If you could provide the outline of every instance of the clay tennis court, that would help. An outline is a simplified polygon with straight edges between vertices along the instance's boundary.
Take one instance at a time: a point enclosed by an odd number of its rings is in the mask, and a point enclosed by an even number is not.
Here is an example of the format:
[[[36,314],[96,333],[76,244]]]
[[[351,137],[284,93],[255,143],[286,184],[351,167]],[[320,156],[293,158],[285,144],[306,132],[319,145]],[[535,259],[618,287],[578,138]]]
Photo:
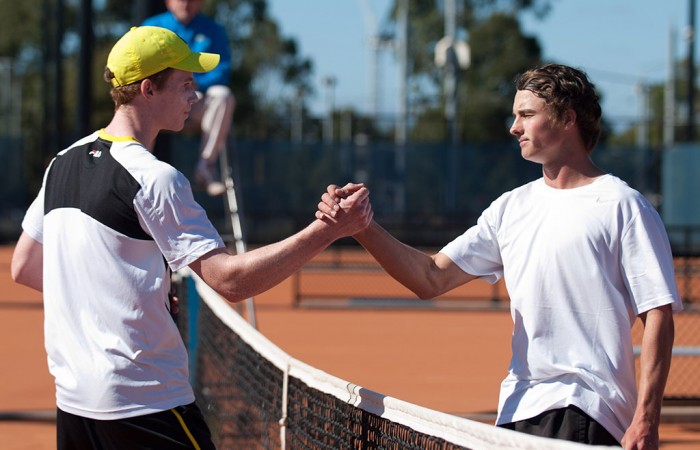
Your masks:
[[[307,271],[301,279],[293,277],[255,299],[255,311],[259,330],[290,355],[331,374],[377,392],[440,411],[489,420],[496,407],[499,384],[505,373],[509,357],[510,317],[506,310],[439,307],[429,308],[411,307],[370,309],[353,304],[341,304],[348,293],[343,291],[354,287],[361,299],[370,292],[391,298],[405,294],[400,286],[380,273],[359,277],[346,273]],[[12,283],[8,270],[12,246],[0,247],[0,281],[3,287],[0,297],[0,357],[4,363],[0,378],[0,431],[3,449],[54,449],[55,425],[51,419],[55,407],[53,382],[48,374],[43,346],[41,294]],[[661,434],[662,448],[672,450],[700,449],[700,422],[692,409],[665,408]],[[493,293],[493,287],[473,282],[471,287],[451,296],[481,298]],[[300,290],[310,297],[322,300],[314,307],[295,307],[296,293]],[[338,258],[337,253],[328,252],[319,259]]]

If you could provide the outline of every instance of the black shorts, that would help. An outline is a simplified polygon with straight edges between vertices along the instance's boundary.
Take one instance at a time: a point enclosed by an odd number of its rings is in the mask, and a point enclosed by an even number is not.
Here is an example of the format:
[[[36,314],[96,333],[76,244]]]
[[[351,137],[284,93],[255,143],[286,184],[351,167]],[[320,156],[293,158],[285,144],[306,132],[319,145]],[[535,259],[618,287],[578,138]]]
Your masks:
[[[601,425],[576,406],[570,405],[564,408],[546,411],[539,415],[528,419],[499,425],[501,427],[533,435],[570,441],[592,445],[620,446],[619,442]]]
[[[206,424],[198,407],[194,403],[161,412],[124,419],[110,420],[102,420],[90,419],[71,414],[57,409],[57,450],[89,450],[98,449],[111,450],[134,449],[192,449],[211,450],[215,449],[209,428]]]

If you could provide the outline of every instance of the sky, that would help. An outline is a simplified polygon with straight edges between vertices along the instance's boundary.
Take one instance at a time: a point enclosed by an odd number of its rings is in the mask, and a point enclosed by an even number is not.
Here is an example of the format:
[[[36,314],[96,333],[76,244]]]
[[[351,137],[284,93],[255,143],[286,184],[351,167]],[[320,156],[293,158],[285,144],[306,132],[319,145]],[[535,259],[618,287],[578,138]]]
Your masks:
[[[617,126],[634,123],[640,117],[643,104],[640,85],[663,83],[667,76],[671,41],[675,47],[675,59],[686,58],[689,46],[684,37],[688,28],[689,0],[553,0],[553,9],[542,21],[529,14],[523,14],[519,17],[524,34],[537,37],[546,60],[583,68],[602,93],[603,114]],[[353,107],[366,113],[369,109],[370,83],[370,63],[367,19],[371,14],[379,25],[385,21],[392,0],[268,0],[270,14],[278,23],[284,36],[296,38],[301,54],[313,60],[316,95],[310,103],[313,113],[322,114],[327,110],[329,90],[322,82],[325,77],[334,77],[333,101],[336,108]],[[380,114],[397,111],[398,73],[393,55],[388,52],[382,56],[378,103]],[[700,47],[696,42],[696,65]],[[672,30],[676,38],[671,40]]]

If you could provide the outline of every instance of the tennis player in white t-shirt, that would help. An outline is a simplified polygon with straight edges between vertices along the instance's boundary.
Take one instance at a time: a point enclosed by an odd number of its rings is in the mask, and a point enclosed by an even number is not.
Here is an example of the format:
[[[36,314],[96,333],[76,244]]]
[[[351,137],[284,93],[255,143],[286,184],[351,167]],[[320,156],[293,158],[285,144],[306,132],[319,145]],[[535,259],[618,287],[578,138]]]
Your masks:
[[[683,309],[676,286],[671,250],[665,229],[656,211],[643,196],[616,177],[599,169],[589,158],[600,136],[601,109],[593,85],[582,71],[562,65],[546,65],[526,72],[517,79],[513,110],[514,120],[510,132],[518,139],[523,159],[542,164],[543,177],[500,196],[483,212],[477,223],[435,255],[428,255],[399,242],[375,222],[354,236],[391,275],[423,299],[432,298],[479,277],[492,283],[504,278],[509,294],[514,325],[510,371],[501,386],[497,425],[523,432],[591,444],[620,445],[630,449],[658,448],[661,403],[670,365],[674,334],[673,311]],[[323,197],[316,216],[330,223],[344,215],[339,206],[359,185],[349,184],[340,189],[332,185]],[[644,324],[639,380],[636,384],[631,328],[638,316]]]
[[[188,266],[216,291],[232,302],[249,298],[281,282],[336,239],[356,233],[368,224],[372,216],[366,189],[356,192],[341,224],[317,221],[283,241],[240,255],[231,255],[200,205],[194,201],[190,185],[182,173],[152,156],[153,144],[160,130],[180,131],[197,99],[192,73],[209,71],[218,64],[219,54],[193,52],[175,33],[160,27],[134,27],[115,44],[108,57],[105,78],[111,85],[116,109],[111,123],[60,152],[48,166],[41,190],[27,212],[12,261],[11,272],[14,280],[43,292],[45,312],[45,340],[49,369],[56,383],[58,449],[122,448],[126,449],[179,448],[213,449],[210,433],[195,403],[189,380],[187,354],[169,310],[170,272]]]

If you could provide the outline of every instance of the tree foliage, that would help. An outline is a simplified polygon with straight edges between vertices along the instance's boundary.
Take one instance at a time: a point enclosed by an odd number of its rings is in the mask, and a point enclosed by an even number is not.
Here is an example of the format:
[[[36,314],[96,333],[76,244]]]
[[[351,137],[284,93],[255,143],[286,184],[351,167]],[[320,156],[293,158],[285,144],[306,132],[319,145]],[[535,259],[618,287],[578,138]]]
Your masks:
[[[300,55],[295,39],[283,36],[278,24],[268,15],[266,2],[259,0],[224,0],[218,2],[212,14],[225,26],[231,39],[234,64],[232,86],[237,99],[237,128],[239,132],[252,137],[279,135],[284,132],[281,125],[289,116],[288,107],[298,92],[311,93],[310,77],[314,69],[311,60]]]
[[[666,82],[639,85],[638,89],[644,101],[648,103],[646,114],[642,114],[638,122],[631,123],[624,129],[611,136],[610,143],[614,145],[632,147],[636,145],[641,141],[646,141],[651,148],[660,149],[665,146],[665,127],[667,110],[666,101]],[[688,100],[689,86],[687,70],[688,60],[684,58],[676,61],[674,70],[675,76],[673,89],[675,94],[672,100],[673,139],[674,143],[682,143],[689,142],[688,115]],[[695,112],[700,111],[700,89],[696,89],[693,98]],[[696,125],[692,130],[693,134],[692,142],[696,140],[700,134],[700,127]],[[643,140],[639,133],[646,129],[647,134]],[[646,127],[641,126],[641,120],[646,120]]]
[[[551,0],[458,0],[457,38],[466,40],[470,48],[471,60],[469,68],[458,71],[458,108],[457,127],[459,139],[480,142],[508,141],[507,122],[511,115],[512,97],[514,93],[513,80],[518,73],[540,63],[541,59],[541,49],[536,39],[523,34],[516,16],[520,11],[530,11],[542,18],[551,8]],[[421,84],[430,83],[433,89],[423,89],[420,94],[413,94],[411,106],[418,116],[412,132],[412,139],[422,141],[443,141],[448,139],[444,115],[445,93],[441,90],[445,69],[437,67],[433,60],[436,44],[445,34],[445,18],[442,9],[445,1],[408,0],[410,22],[409,36],[410,59],[409,70],[411,79]],[[392,18],[396,20],[401,1],[396,0],[392,12]],[[429,99],[430,91],[434,100]]]
[[[42,2],[39,0],[27,0],[20,2],[15,2],[3,1],[3,12],[0,16],[0,57],[19,57],[24,55],[28,52],[39,48],[41,40],[41,24]]]
[[[511,139],[507,131],[512,113],[512,101],[515,93],[514,80],[518,74],[540,63],[541,59],[540,45],[534,37],[523,36],[516,18],[509,14],[498,13],[474,26],[470,35],[471,57],[471,67],[463,72],[463,85],[458,94],[461,106],[458,123],[462,125],[462,138],[482,142],[502,141]]]
[[[255,110],[261,99],[265,99],[266,91],[257,91],[253,79],[271,77],[283,87],[310,90],[309,77],[313,68],[310,60],[300,55],[295,40],[284,36],[275,22],[267,13],[267,4],[265,0],[210,0],[205,3],[204,12],[213,16],[223,24],[229,35],[233,53],[234,78],[231,83],[237,96],[239,107]],[[39,57],[46,49],[44,43],[54,39],[56,11],[59,2],[47,0],[28,0],[5,5],[0,20],[0,55],[16,59],[26,54],[35,56],[30,71],[39,69]],[[92,79],[101,80],[107,53],[116,39],[137,22],[134,3],[115,0],[108,0],[104,3],[94,2],[93,29],[95,41],[93,58],[96,66],[90,70],[98,71]],[[61,12],[63,19],[62,59],[67,63],[72,63],[79,49],[80,39],[76,23],[81,8],[77,1],[64,0]],[[104,96],[104,89],[100,89],[100,95]],[[43,17],[47,12],[50,17]]]
[[[87,128],[94,129],[105,126],[113,113],[113,105],[108,93],[109,85],[102,80],[108,52],[118,37],[146,17],[139,17],[144,5],[151,7],[160,0],[146,0],[127,2],[117,0],[93,1],[92,28],[92,67],[81,67],[78,56],[82,37],[78,30],[80,13],[86,11],[78,0],[26,0],[21,2],[4,2],[0,23],[0,57],[12,60],[23,83],[23,98],[24,145],[33,160],[51,155],[75,139],[77,102],[81,90],[90,89],[91,109]],[[268,14],[266,0],[206,0],[203,11],[219,20],[229,33],[233,56],[233,75],[230,83],[237,100],[235,117],[238,135],[269,135],[279,133],[279,127],[289,116],[283,105],[298,92],[311,92],[309,78],[313,68],[311,61],[300,54],[295,40],[282,35],[280,28]],[[80,71],[89,71],[89,85],[77,86]],[[61,105],[58,112],[51,104]],[[55,142],[41,142],[47,138]],[[35,165],[43,168],[43,162]]]

